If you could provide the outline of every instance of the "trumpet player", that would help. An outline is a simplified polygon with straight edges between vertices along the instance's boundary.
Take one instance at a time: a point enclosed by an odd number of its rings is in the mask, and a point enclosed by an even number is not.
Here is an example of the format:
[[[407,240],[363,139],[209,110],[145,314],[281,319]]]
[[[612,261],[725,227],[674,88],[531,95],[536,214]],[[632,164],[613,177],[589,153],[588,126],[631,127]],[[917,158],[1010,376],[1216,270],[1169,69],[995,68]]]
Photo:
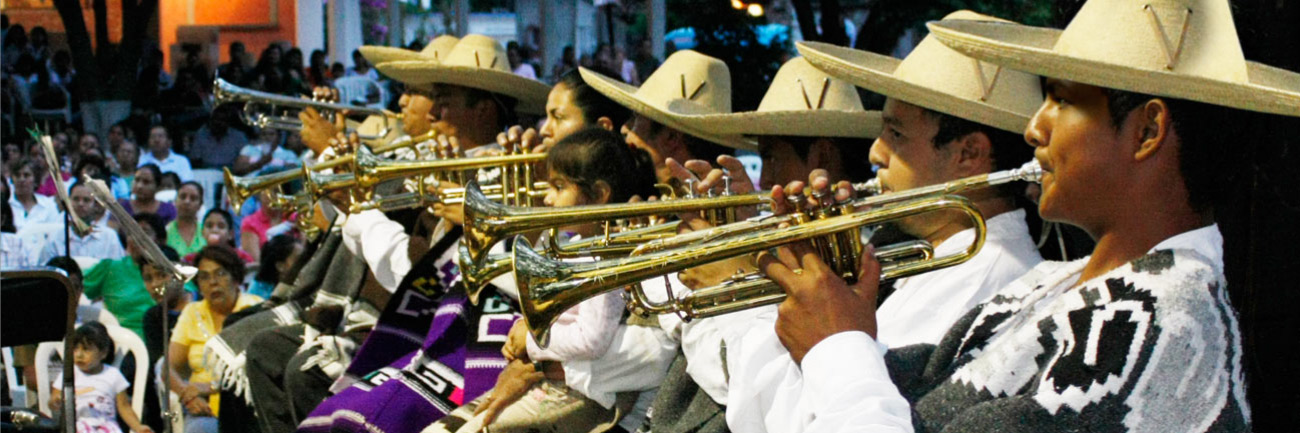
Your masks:
[[[929,24],[934,36],[956,50],[1001,67],[1017,68],[1046,76],[1046,96],[1024,133],[1044,171],[1039,209],[1044,218],[1078,225],[1098,241],[1092,256],[1069,263],[1045,262],[961,318],[938,345],[895,350],[886,362],[875,335],[874,278],[850,287],[835,278],[820,277],[816,259],[799,261],[800,246],[781,252],[782,258],[765,260],[767,272],[791,293],[776,326],[782,342],[804,373],[806,406],[815,409],[800,427],[809,431],[886,430],[991,430],[1012,425],[1023,431],[1251,431],[1243,374],[1241,337],[1223,273],[1223,241],[1213,212],[1230,191],[1223,187],[1244,153],[1227,145],[1242,141],[1251,111],[1300,116],[1300,74],[1245,61],[1227,1],[1151,3],[1145,7],[1104,0],[1086,2],[1065,30],[953,20]],[[813,396],[832,370],[838,391]],[[1277,81],[1260,82],[1248,70],[1269,69]],[[806,322],[809,307],[828,320]],[[862,267],[870,273],[877,265],[866,259]],[[849,360],[852,370],[838,369]]]

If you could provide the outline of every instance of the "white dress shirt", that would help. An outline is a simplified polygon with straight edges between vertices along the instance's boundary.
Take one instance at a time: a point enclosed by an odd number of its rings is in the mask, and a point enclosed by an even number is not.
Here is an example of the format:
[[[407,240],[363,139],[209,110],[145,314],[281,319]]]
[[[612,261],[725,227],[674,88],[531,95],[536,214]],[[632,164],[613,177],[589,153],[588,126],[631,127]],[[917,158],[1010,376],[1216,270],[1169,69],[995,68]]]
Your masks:
[[[861,350],[882,355],[889,348],[922,343],[937,344],[954,322],[971,309],[1036,266],[1042,259],[1029,235],[1023,209],[988,218],[985,245],[972,259],[962,264],[897,280],[894,291],[877,310],[878,338]],[[774,310],[757,318],[751,323],[752,329],[728,341],[729,368],[732,375],[732,393],[727,412],[728,427],[737,432],[774,432],[821,431],[810,428],[808,423],[826,407],[820,396],[811,391],[813,378],[805,377],[811,352],[805,356],[803,371],[795,363],[777,337],[774,330],[776,315]],[[974,237],[974,229],[967,229],[951,236],[935,247],[935,258],[957,253],[967,248]],[[836,383],[838,371],[827,371],[825,381]],[[862,386],[879,386],[864,381]],[[904,401],[904,414],[909,410]]]
[[[11,194],[8,202],[12,210],[13,216],[13,222],[16,230],[21,230],[26,223],[59,223],[63,222],[63,215],[53,197],[35,194],[36,204],[29,210],[25,208],[15,195]]]
[[[352,253],[360,256],[367,264],[378,283],[390,293],[394,293],[402,280],[413,266],[408,253],[409,237],[401,224],[391,220],[378,210],[368,210],[348,216],[343,226],[343,245]]]
[[[160,160],[155,157],[151,151],[141,152],[137,167],[152,163],[158,166],[162,172],[175,172],[183,183],[193,180],[192,168],[189,159],[170,150],[167,156]]]
[[[54,232],[42,249],[38,263],[42,264],[46,263],[52,258],[65,255],[76,257],[88,257],[100,259],[117,259],[125,256],[125,251],[116,231],[105,224],[94,224],[92,232],[84,237],[78,236],[74,231],[69,245],[71,251],[65,250],[65,233],[61,229]]]

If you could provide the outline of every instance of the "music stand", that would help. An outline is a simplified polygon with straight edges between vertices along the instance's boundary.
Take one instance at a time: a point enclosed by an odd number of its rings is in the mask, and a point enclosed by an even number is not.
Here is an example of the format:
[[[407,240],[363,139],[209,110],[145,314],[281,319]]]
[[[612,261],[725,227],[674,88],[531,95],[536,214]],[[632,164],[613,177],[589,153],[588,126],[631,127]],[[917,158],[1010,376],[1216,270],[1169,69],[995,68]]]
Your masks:
[[[71,335],[75,329],[76,309],[82,290],[74,285],[63,270],[51,267],[28,267],[0,270],[0,316],[4,322],[0,329],[0,346],[13,346],[60,340],[64,341],[64,355],[71,354],[75,350],[71,345]],[[74,362],[65,357],[63,364],[63,409],[59,420],[62,432],[73,433],[75,428]],[[50,320],[61,317],[65,320]]]

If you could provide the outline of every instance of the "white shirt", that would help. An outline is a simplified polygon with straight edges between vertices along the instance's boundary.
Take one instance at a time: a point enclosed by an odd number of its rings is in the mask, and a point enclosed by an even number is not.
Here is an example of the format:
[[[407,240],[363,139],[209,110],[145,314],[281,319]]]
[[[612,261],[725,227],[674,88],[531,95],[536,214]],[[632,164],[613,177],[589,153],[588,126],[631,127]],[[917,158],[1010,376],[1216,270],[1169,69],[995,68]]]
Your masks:
[[[0,233],[0,266],[6,269],[30,266],[30,256],[26,250],[22,238],[15,233]]]
[[[118,394],[124,392],[129,386],[128,382],[118,369],[110,365],[103,365],[101,371],[95,374],[87,374],[79,368],[73,367],[76,397],[76,416],[79,424],[86,422],[97,424],[105,421],[115,423],[117,415],[116,403]],[[62,388],[62,371],[55,375],[54,386]],[[72,397],[64,395],[65,399]]]
[[[897,280],[895,290],[877,310],[878,342],[882,353],[889,348],[922,343],[937,344],[954,322],[971,309],[1036,266],[1042,259],[1029,235],[1023,209],[988,218],[985,245],[972,259],[962,264]],[[746,332],[728,343],[734,393],[727,411],[728,426],[735,431],[800,431],[804,422],[812,418],[821,403],[814,397],[808,396],[803,373],[781,344],[774,331],[776,315],[774,311],[753,321],[754,331]],[[975,234],[972,228],[953,234],[934,249],[934,257],[950,255],[968,248]]]
[[[55,231],[41,250],[39,263],[46,263],[52,258],[65,255],[76,257],[81,256],[102,259],[117,259],[125,256],[125,251],[116,231],[104,224],[94,224],[92,232],[84,237],[78,236],[74,231],[69,245],[70,251],[65,250],[65,233],[61,230]]]
[[[797,432],[888,431],[912,431],[910,406],[890,380],[884,359],[887,348],[863,332],[849,331],[828,337],[810,349],[803,359],[802,368],[786,374],[803,373],[803,386],[798,390],[805,398],[797,403],[803,410],[799,418],[788,417],[784,420],[752,411],[733,413],[729,406],[727,416],[729,427],[736,432],[764,431]],[[1164,249],[1190,249],[1202,255],[1222,269],[1222,237],[1216,224],[1174,236],[1154,246],[1148,252]],[[756,345],[742,348],[748,358],[765,352],[777,357],[770,346],[771,341],[758,341]],[[1077,274],[1057,279],[1062,284],[1073,285],[1080,277],[1082,266],[1071,268]],[[1007,290],[1022,290],[1021,283],[1008,285]],[[1056,268],[1063,268],[1060,263],[1042,263]],[[790,389],[774,389],[772,393],[786,392]],[[1050,304],[1052,299],[1043,299],[1039,303]],[[755,416],[747,421],[744,415]],[[1081,259],[1076,263],[1083,263],[1088,259]]]
[[[191,166],[189,159],[170,150],[168,156],[161,160],[157,159],[151,151],[141,152],[137,167],[152,163],[158,166],[162,172],[175,172],[182,182],[193,181],[193,176]]]
[[[343,244],[351,252],[362,257],[369,267],[377,282],[390,293],[394,293],[402,280],[411,269],[413,265],[408,252],[409,238],[402,225],[389,219],[379,210],[368,210],[349,216],[343,226]]]
[[[63,216],[54,198],[49,196],[45,196],[40,194],[34,194],[36,201],[35,205],[29,210],[24,207],[15,195],[11,194],[9,202],[13,215],[13,222],[16,230],[21,230],[25,224],[29,222],[34,223],[59,223],[63,222]]]

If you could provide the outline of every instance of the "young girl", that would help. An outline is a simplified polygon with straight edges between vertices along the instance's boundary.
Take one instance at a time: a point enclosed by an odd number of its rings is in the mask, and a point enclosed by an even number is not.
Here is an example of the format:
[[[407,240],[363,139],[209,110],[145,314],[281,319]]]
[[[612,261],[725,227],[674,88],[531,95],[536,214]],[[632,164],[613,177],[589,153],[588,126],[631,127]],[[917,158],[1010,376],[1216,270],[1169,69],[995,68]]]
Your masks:
[[[234,239],[234,219],[230,213],[220,208],[213,208],[206,213],[202,222],[202,234],[207,245],[224,245],[234,249],[237,255],[246,263],[254,263],[256,259],[236,247]],[[185,262],[192,263],[196,254],[189,254],[184,257]]]
[[[503,350],[511,363],[498,380],[496,389],[477,401],[454,413],[446,423],[425,431],[447,431],[471,410],[479,414],[455,431],[471,432],[488,425],[491,431],[525,431],[545,427],[558,431],[588,431],[602,425],[611,425],[621,413],[615,410],[615,392],[638,390],[617,388],[613,383],[595,383],[589,367],[614,349],[616,338],[630,330],[621,324],[625,304],[619,291],[612,291],[583,302],[563,313],[552,327],[549,345],[544,349],[534,342],[521,321],[517,321]],[[647,153],[625,145],[619,134],[600,128],[589,128],[574,133],[557,142],[548,152],[547,168],[549,187],[544,202],[547,206],[560,207],[626,202],[633,196],[647,197],[655,194],[653,166]],[[600,223],[569,225],[560,229],[575,238],[599,235],[602,231]],[[570,374],[587,376],[580,388],[571,387]],[[644,369],[663,371],[667,362],[653,362]],[[585,365],[579,370],[570,370],[570,363]],[[668,360],[670,351],[665,351],[662,361]]]
[[[122,432],[116,420],[116,415],[120,415],[132,431],[139,433],[154,433],[151,429],[142,423],[130,404],[130,399],[125,392],[129,385],[125,378],[117,368],[103,363],[110,361],[114,351],[114,345],[104,325],[91,321],[78,328],[73,335],[76,393],[76,432],[81,433],[111,433]],[[56,376],[50,401],[51,407],[62,407],[63,396],[61,391],[62,373]]]

